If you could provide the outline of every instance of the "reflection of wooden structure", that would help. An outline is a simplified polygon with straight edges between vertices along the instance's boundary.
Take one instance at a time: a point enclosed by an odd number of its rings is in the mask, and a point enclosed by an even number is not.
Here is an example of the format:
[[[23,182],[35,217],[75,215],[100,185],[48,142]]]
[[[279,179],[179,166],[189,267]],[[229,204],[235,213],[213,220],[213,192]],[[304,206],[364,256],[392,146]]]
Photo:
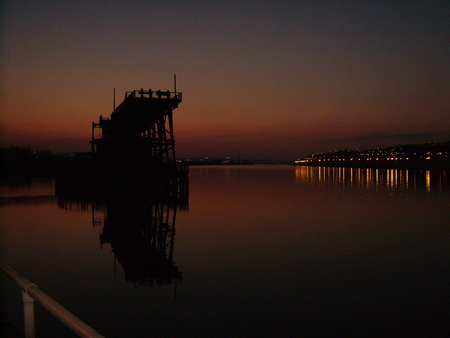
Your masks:
[[[71,187],[61,186],[56,191],[59,207],[66,210],[82,212],[92,210],[92,221],[94,226],[102,226],[100,245],[110,244],[116,261],[123,267],[126,281],[137,287],[147,287],[169,285],[177,285],[181,283],[183,274],[174,260],[175,228],[176,217],[178,212],[186,212],[188,208],[187,196],[168,199],[167,196],[150,191],[123,190],[121,186],[118,192],[111,191],[106,195],[99,195],[93,194],[87,199],[85,193],[79,194],[79,191],[74,191]]]
[[[116,259],[123,267],[126,281],[140,287],[146,287],[179,284],[182,279],[182,273],[174,262],[173,257],[175,233],[175,222],[177,210],[185,211],[187,204],[170,204],[146,201],[140,198],[133,199],[129,201],[109,201],[106,207],[103,223],[103,229],[100,239],[101,245],[109,243]]]
[[[178,92],[145,90],[141,89],[130,92],[126,92],[124,101],[113,111],[110,118],[100,116],[98,123],[92,122],[92,153],[101,159],[111,162],[120,163],[139,164],[143,163],[152,165],[171,164],[175,163],[175,144],[173,130],[172,112],[182,100],[182,94]]]

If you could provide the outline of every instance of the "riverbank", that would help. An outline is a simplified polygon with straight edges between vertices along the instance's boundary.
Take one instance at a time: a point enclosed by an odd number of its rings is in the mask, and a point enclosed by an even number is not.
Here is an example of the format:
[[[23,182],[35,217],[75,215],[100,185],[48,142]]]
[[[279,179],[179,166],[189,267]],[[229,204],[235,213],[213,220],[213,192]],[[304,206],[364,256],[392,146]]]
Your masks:
[[[421,144],[416,144],[402,145],[393,147],[368,149],[362,150],[352,150],[346,149],[323,153],[316,153],[304,158],[293,162],[293,165],[312,166],[343,167],[385,169],[400,169],[423,170],[450,170],[450,141],[448,142],[433,142]]]

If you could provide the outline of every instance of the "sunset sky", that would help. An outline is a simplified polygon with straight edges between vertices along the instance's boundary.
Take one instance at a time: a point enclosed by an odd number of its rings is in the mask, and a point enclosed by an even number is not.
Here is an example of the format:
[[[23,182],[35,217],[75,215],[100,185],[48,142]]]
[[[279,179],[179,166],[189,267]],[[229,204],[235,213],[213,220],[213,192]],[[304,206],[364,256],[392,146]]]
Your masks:
[[[0,122],[2,146],[11,144],[55,151],[90,151],[91,121],[97,121],[100,115],[109,116],[113,108],[113,89],[116,88],[116,104],[122,102],[125,92],[137,89],[173,90],[173,74],[177,75],[177,90],[183,92],[183,101],[174,112],[174,129],[178,157],[238,157],[253,159],[295,159],[315,152],[346,148],[382,147],[406,143],[450,140],[450,3],[444,1],[157,1],[36,1],[7,0],[0,3],[1,27]]]

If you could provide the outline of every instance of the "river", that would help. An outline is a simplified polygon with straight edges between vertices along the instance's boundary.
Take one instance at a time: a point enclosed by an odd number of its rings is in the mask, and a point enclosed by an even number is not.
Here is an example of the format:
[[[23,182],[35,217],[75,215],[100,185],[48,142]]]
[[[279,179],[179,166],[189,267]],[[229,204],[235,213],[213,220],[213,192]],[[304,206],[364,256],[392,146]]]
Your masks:
[[[250,165],[245,166],[192,166],[189,175],[189,198],[187,203],[169,205],[127,196],[109,199],[107,203],[73,200],[56,196],[54,179],[34,180],[23,185],[1,187],[0,224],[1,259],[100,333],[107,337],[350,337],[377,337],[450,336],[450,172],[299,167],[284,165]],[[21,326],[21,295],[19,289],[0,273],[2,311],[12,320]],[[36,332],[38,337],[75,337],[72,333],[36,304]]]

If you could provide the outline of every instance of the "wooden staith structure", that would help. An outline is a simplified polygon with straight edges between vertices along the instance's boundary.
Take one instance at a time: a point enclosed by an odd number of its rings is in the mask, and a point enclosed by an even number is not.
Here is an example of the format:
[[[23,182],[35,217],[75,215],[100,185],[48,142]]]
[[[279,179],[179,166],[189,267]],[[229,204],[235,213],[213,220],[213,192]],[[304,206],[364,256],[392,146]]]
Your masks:
[[[175,143],[173,131],[173,122],[172,111],[177,108],[182,99],[182,93],[177,92],[144,90],[142,89],[129,92],[126,92],[124,101],[113,111],[110,118],[100,116],[99,122],[92,122],[92,152],[97,158],[112,163],[123,164],[146,164],[152,166],[167,165],[175,165]]]

